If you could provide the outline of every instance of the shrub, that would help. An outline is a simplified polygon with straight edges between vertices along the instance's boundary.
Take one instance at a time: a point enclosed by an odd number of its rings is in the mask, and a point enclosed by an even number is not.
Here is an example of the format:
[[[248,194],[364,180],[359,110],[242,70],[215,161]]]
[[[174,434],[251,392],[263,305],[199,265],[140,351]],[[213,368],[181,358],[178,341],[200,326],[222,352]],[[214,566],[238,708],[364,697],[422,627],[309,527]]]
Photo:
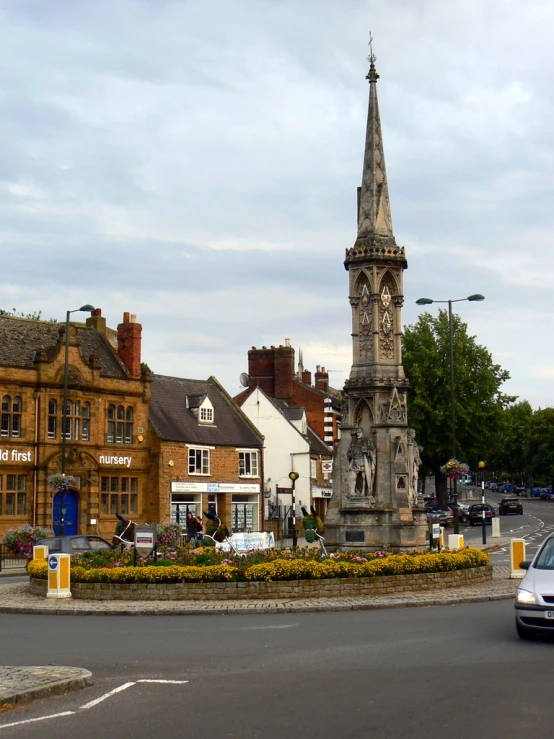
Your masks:
[[[391,555],[358,561],[348,560],[340,557],[321,560],[315,558],[285,557],[280,553],[264,562],[253,563],[244,558],[238,560],[224,559],[214,564],[207,560],[204,564],[184,565],[169,563],[156,566],[131,566],[127,564],[93,567],[79,555],[80,559],[72,556],[71,578],[76,582],[159,583],[249,581],[263,581],[362,577],[373,577],[459,570],[488,564],[489,556],[478,550],[469,548],[458,552]],[[42,559],[30,563],[28,569],[30,576],[43,579],[47,577],[47,563]],[[206,550],[196,550],[199,559]]]
[[[24,526],[6,531],[4,535],[3,542],[7,549],[8,553],[15,555],[19,555],[27,557],[31,557],[33,552],[33,547],[37,540],[49,537],[48,529],[41,527],[33,527],[28,524]]]

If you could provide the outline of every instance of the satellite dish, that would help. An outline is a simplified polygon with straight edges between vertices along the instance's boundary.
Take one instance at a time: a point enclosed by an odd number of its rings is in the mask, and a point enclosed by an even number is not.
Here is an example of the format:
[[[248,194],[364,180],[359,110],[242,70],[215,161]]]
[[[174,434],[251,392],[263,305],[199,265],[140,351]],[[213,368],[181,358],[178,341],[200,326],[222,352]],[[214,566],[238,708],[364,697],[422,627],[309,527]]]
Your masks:
[[[242,387],[248,387],[249,385],[249,375],[244,372],[240,374],[239,380]]]

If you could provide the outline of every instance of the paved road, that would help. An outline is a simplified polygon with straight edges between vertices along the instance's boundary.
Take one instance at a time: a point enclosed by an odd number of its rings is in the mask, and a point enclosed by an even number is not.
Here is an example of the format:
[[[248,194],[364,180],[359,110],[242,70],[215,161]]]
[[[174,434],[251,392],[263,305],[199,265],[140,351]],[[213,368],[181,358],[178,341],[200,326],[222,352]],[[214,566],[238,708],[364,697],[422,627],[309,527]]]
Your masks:
[[[332,739],[448,737],[454,739],[532,736],[536,739],[551,737],[554,730],[551,682],[554,641],[520,642],[515,633],[511,601],[461,606],[366,612],[217,617],[41,617],[1,614],[0,630],[11,637],[2,643],[2,660],[9,664],[50,664],[82,666],[94,672],[95,686],[79,692],[0,714],[0,738],[34,739],[54,735],[62,739],[112,737],[120,739],[142,736],[219,739],[223,737],[281,739],[293,735]],[[56,718],[4,728],[5,724],[69,712]],[[82,708],[127,683],[135,683],[89,708]],[[188,683],[138,683],[143,679],[184,681]]]

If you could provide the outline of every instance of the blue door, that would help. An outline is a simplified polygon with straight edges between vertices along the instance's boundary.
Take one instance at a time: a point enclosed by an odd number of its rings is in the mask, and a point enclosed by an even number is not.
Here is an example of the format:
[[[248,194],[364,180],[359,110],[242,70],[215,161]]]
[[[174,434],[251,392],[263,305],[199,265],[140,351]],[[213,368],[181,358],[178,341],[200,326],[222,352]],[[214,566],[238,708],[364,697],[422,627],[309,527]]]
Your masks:
[[[65,535],[73,535],[78,534],[78,494],[71,490],[65,494],[64,498],[65,516]],[[58,491],[54,497],[53,506],[53,525],[55,536],[59,536],[60,530],[61,508],[61,493]]]

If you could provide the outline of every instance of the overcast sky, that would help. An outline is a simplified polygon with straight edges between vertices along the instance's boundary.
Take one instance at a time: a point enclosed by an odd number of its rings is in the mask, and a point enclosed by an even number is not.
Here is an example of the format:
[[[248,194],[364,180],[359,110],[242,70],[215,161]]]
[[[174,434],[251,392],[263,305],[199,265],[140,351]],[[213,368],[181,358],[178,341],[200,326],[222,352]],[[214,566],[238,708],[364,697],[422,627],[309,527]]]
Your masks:
[[[351,365],[350,313],[344,255],[356,236],[356,187],[360,184],[367,105],[367,34],[372,30],[380,80],[378,88],[395,237],[407,250],[404,323],[417,321],[417,297],[460,298],[477,292],[486,295],[485,303],[460,303],[459,311],[472,333],[513,376],[504,389],[537,406],[553,405],[554,357],[554,214],[553,45],[554,5],[550,0],[97,0],[1,0],[0,5],[0,282],[0,306],[63,320],[66,311],[88,302],[102,308],[110,326],[120,323],[123,311],[135,312],[143,326],[143,358],[155,372],[195,378],[215,375],[233,396],[239,391],[239,374],[247,369],[247,350],[253,346],[282,344],[288,336],[310,370],[320,363],[331,370],[331,384],[341,388]]]

